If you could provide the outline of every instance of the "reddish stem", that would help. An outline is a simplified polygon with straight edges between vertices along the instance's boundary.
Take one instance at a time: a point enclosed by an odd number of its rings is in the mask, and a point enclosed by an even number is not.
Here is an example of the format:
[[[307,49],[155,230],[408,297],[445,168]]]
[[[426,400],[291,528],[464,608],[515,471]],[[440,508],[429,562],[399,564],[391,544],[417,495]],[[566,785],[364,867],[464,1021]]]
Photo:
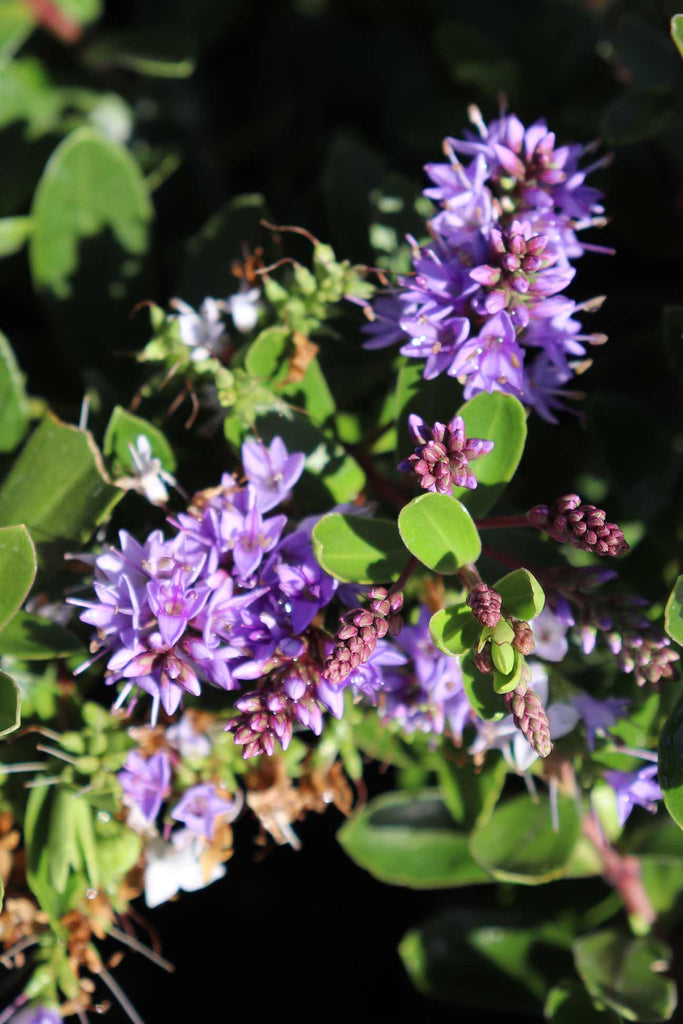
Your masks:
[[[526,513],[522,515],[512,516],[486,517],[475,521],[475,524],[479,530],[504,528],[523,527],[531,527],[533,524],[529,522]]]

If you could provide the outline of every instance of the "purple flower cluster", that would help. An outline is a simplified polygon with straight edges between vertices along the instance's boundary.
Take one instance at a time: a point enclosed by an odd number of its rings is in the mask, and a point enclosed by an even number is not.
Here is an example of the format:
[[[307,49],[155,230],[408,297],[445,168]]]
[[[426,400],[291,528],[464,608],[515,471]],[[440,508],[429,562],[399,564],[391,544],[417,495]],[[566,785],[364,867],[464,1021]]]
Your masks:
[[[152,697],[151,722],[156,722],[160,706],[169,715],[176,713],[184,694],[199,695],[202,681],[229,691],[239,689],[245,681],[261,679],[296,662],[308,648],[306,632],[319,610],[331,601],[338,583],[324,572],[314,558],[308,529],[296,529],[285,535],[287,516],[267,514],[288,496],[303,469],[304,456],[300,453],[289,454],[281,438],[275,438],[269,447],[251,441],[244,444],[242,454],[247,483],[241,488],[232,476],[224,476],[220,487],[196,496],[194,504],[173,523],[177,535],[168,540],[157,530],[142,545],[122,530],[119,548],[107,548],[95,561],[95,600],[73,600],[84,608],[80,618],[96,628],[95,655],[107,658],[107,683],[123,683],[116,706],[143,690]],[[137,765],[135,786],[145,785]],[[161,767],[149,761],[148,774]],[[139,793],[136,802],[150,812]]]
[[[576,274],[571,262],[588,249],[610,251],[579,241],[578,231],[603,224],[600,192],[584,183],[589,172],[607,161],[603,159],[582,168],[579,163],[592,147],[575,144],[560,146],[542,119],[527,128],[511,113],[485,124],[478,110],[471,109],[471,118],[479,134],[466,133],[466,140],[446,139],[443,146],[448,162],[425,165],[432,185],[423,193],[441,208],[428,224],[431,242],[423,247],[413,244],[414,276],[402,278],[397,294],[377,300],[367,348],[379,348],[403,340],[402,355],[426,360],[423,375],[428,380],[445,373],[463,382],[465,399],[483,391],[501,391],[513,394],[554,423],[554,410],[563,408],[561,388],[575,372],[572,360],[586,356],[585,343],[603,343],[604,335],[585,334],[575,314],[597,307],[595,301],[579,305],[562,293]]]

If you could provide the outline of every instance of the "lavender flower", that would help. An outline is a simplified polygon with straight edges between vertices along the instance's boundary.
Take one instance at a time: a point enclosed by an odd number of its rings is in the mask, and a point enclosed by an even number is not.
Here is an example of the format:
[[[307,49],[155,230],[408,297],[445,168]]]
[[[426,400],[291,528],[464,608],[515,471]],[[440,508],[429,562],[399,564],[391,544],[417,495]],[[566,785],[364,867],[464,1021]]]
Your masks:
[[[533,628],[535,644],[535,652],[537,656],[547,661],[556,662],[562,661],[567,653],[568,649],[567,631],[568,627],[553,611],[547,604],[541,612],[533,621]]]
[[[280,437],[275,437],[267,448],[262,442],[249,441],[242,444],[242,462],[245,473],[256,494],[256,505],[262,513],[269,511],[288,498],[290,491],[303,472],[305,457],[303,453],[289,454],[285,445]]]
[[[240,812],[243,802],[241,797],[234,800],[229,800],[219,795],[213,782],[193,786],[186,790],[180,800],[170,812],[172,818],[184,824],[190,831],[211,841],[218,818],[228,823],[234,820]]]
[[[608,698],[604,700],[594,698],[587,694],[582,694],[572,699],[572,705],[578,711],[585,728],[588,747],[591,752],[595,749],[596,736],[605,736],[607,731],[617,720],[625,715],[631,701],[623,698]]]
[[[610,251],[578,241],[580,230],[604,225],[599,193],[585,184],[586,174],[607,161],[601,159],[584,168],[579,163],[590,148],[577,145],[559,146],[543,120],[526,128],[515,115],[505,115],[486,126],[478,109],[471,108],[470,115],[479,135],[468,134],[464,140],[447,139],[443,147],[449,162],[428,164],[425,169],[432,183],[424,194],[441,208],[427,224],[432,241],[421,249],[412,239],[414,276],[399,279],[399,290],[377,300],[374,321],[365,331],[371,338],[367,345],[374,348],[393,343],[402,330],[409,339],[401,348],[402,355],[425,360],[424,375],[428,380],[444,372],[462,381],[466,399],[482,391],[500,390],[516,395],[553,423],[555,410],[563,409],[563,388],[575,370],[568,358],[586,353],[582,343],[601,344],[604,336],[585,334],[574,315],[580,308],[560,294],[575,276],[572,262],[587,249]]]
[[[11,1024],[62,1024],[62,1016],[56,1008],[50,1008],[43,1005],[32,1004],[23,1008],[15,1015],[11,1016]]]
[[[658,764],[650,764],[635,772],[628,772],[613,770],[603,772],[606,782],[615,790],[619,823],[623,826],[636,805],[641,806],[652,813],[656,811],[656,805],[663,795],[659,784],[652,780],[658,771]]]
[[[419,415],[411,414],[408,421],[408,427],[412,442],[417,444],[413,454],[399,464],[398,470],[415,473],[422,489],[450,495],[454,486],[462,486],[472,489],[477,487],[477,479],[469,467],[469,463],[492,450],[495,444],[487,440],[466,437],[464,422],[460,416],[455,417],[446,425],[437,421],[430,427]]]
[[[131,750],[124,765],[118,776],[124,795],[124,803],[138,812],[147,826],[153,824],[160,810],[163,801],[170,791],[171,763],[167,751],[160,750],[145,760],[137,750]]]

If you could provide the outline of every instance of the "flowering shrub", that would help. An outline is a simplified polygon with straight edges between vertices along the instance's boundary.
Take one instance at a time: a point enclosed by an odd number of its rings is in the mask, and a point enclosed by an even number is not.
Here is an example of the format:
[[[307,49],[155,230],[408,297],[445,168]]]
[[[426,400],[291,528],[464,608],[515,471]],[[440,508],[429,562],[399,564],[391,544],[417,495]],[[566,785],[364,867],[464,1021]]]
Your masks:
[[[82,35],[98,13],[76,3],[21,3],[0,17],[0,42],[12,99],[0,102],[0,128],[23,121],[50,146],[33,186],[0,217],[0,256],[29,260],[31,280],[65,356],[38,362],[20,333],[15,348],[0,334],[0,849],[3,1024],[46,1024],[103,1013],[142,1020],[118,970],[123,949],[149,960],[150,990],[157,970],[174,971],[149,921],[170,900],[186,908],[201,890],[232,892],[252,860],[306,850],[314,820],[332,821],[344,854],[397,900],[402,889],[437,893],[428,919],[404,921],[399,954],[408,979],[424,997],[566,1021],[669,1021],[676,1011],[676,928],[683,904],[683,698],[678,647],[683,641],[683,578],[674,544],[681,526],[665,495],[680,492],[680,425],[666,441],[629,406],[602,410],[597,400],[616,339],[598,353],[581,395],[573,386],[608,337],[583,325],[604,303],[588,283],[613,256],[607,147],[557,136],[534,97],[534,117],[524,122],[503,103],[495,116],[469,105],[470,128],[443,140],[443,162],[424,152],[427,186],[363,187],[371,253],[338,250],[295,223],[274,224],[260,195],[241,194],[191,239],[173,290],[145,276],[154,208],[150,194],[178,170],[174,152],[159,153],[134,123],[149,108],[110,91],[48,83],[39,56],[23,56],[22,45],[40,25],[105,80],[111,70],[183,80],[194,64],[112,31]],[[668,307],[665,321],[672,365],[680,369],[680,308]],[[221,957],[233,969],[241,938],[221,918]],[[279,956],[265,938],[258,964]],[[655,358],[638,339],[638,367]],[[674,99],[659,116],[674,122]],[[344,192],[330,171],[326,189]],[[389,223],[398,208],[411,223]]]

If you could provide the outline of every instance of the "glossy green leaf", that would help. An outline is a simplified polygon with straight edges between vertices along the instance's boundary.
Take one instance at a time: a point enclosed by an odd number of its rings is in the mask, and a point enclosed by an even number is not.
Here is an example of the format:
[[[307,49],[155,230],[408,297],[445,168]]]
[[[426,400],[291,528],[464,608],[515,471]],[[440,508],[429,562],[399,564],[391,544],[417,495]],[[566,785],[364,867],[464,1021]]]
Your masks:
[[[467,436],[495,441],[492,451],[473,462],[471,467],[477,478],[478,484],[476,489],[454,488],[454,494],[470,511],[474,517],[482,516],[494,505],[517,470],[525,447],[527,431],[525,409],[515,397],[498,392],[479,394],[464,404],[458,411],[465,423]]]
[[[462,566],[476,561],[481,552],[481,542],[475,526],[468,512],[459,502],[447,495],[429,492],[415,498],[400,511],[398,522],[398,527],[405,546],[421,562],[429,568],[441,574],[453,574]]]
[[[24,377],[19,368],[13,351],[5,336],[0,331],[0,452],[12,452],[24,438],[29,424],[29,406],[24,384]]]
[[[676,984],[663,973],[671,962],[671,950],[665,943],[652,937],[635,939],[614,929],[604,929],[576,940],[573,947],[576,968],[592,997],[607,1005],[627,1020],[650,1024],[670,1020],[677,1004]]]
[[[568,949],[571,939],[565,930],[551,921],[530,920],[522,914],[481,908],[458,907],[441,911],[405,935],[398,949],[410,978],[421,993],[431,997],[477,1008],[501,1010],[505,1014],[516,1011],[537,1012],[552,981],[572,969]]]
[[[171,446],[164,435],[156,426],[144,419],[133,414],[120,406],[116,406],[111,415],[104,435],[102,451],[105,457],[113,460],[114,471],[117,475],[134,472],[134,466],[130,447],[136,447],[137,438],[142,434],[149,440],[153,458],[158,458],[166,471],[173,473],[176,467],[175,455]]]
[[[559,797],[559,832],[553,831],[549,801],[545,794],[534,800],[527,794],[522,794],[498,806],[489,820],[473,833],[470,851],[477,862],[499,880],[529,885],[539,885],[564,875],[579,836],[580,824],[574,801],[567,797]]]
[[[0,528],[0,631],[18,611],[28,595],[36,575],[36,554],[31,536],[24,525],[17,525]]]
[[[245,368],[249,374],[260,379],[269,386],[285,377],[288,369],[288,356],[292,354],[291,337],[291,331],[286,327],[276,325],[269,327],[262,331],[248,347],[245,358]]]
[[[666,605],[664,620],[665,629],[669,636],[678,644],[683,646],[683,575],[680,575],[676,580]]]
[[[119,279],[108,283],[109,291],[128,292],[132,267],[130,260],[138,259],[146,252],[152,207],[139,167],[126,148],[89,129],[81,128],[65,138],[52,154],[37,189],[32,209],[33,227],[29,248],[31,272],[37,287],[46,289],[58,299],[68,298],[72,293],[71,282],[79,267],[79,245],[109,229],[129,261],[122,261]]]
[[[518,619],[528,621],[540,614],[545,604],[545,596],[542,588],[532,573],[525,569],[519,569],[511,572],[496,582],[493,587],[502,597],[504,613]]]
[[[28,241],[32,228],[32,219],[26,216],[0,217],[0,258],[12,255],[20,251]]]
[[[524,664],[524,658],[519,652],[508,644],[498,645],[492,642],[491,649],[492,660],[494,667],[492,675],[493,688],[497,694],[504,694],[514,689],[519,684]]]
[[[469,828],[488,819],[493,810],[504,787],[507,768],[502,755],[493,752],[488,755],[485,764],[476,766],[469,760],[462,764],[458,764],[458,756],[455,751],[445,748],[440,751],[436,761],[436,768],[440,791],[444,802],[456,822],[462,827]]]
[[[473,649],[481,630],[480,626],[473,617],[470,608],[464,605],[459,605],[444,609],[440,609],[432,615],[429,625],[431,638],[435,646],[443,653],[450,655],[459,655],[464,654]]]
[[[319,563],[326,572],[343,582],[372,583],[378,584],[391,582],[398,577],[407,564],[408,558],[395,523],[390,520],[332,513],[322,517],[314,527],[312,536],[314,553]]]
[[[565,981],[553,987],[547,996],[544,1007],[544,1018],[552,1024],[620,1024],[621,1018],[611,1010],[607,1008],[598,1009],[582,984],[574,981]]]
[[[670,31],[672,39],[678,50],[680,55],[683,57],[683,14],[676,14],[672,16],[670,24]]]
[[[415,793],[395,792],[378,797],[347,821],[338,832],[338,839],[347,854],[375,877],[391,884],[420,889],[455,887],[479,884],[491,881],[490,876],[474,862],[468,851],[468,833],[458,830],[437,789],[429,789]]]
[[[46,660],[57,657],[65,657],[75,653],[82,649],[82,643],[68,630],[46,618],[19,611],[0,633],[0,655],[16,658],[27,661],[38,660]]]
[[[661,731],[659,742],[659,761],[658,780],[663,793],[664,802],[669,813],[678,826],[683,829],[683,700],[681,700],[665,723]]]
[[[63,552],[71,546],[84,544],[107,517],[112,507],[120,499],[122,492],[110,483],[104,470],[101,455],[90,433],[61,422],[50,414],[42,421],[25,445],[0,489],[0,525],[27,524],[37,548],[40,561],[61,564]]]
[[[475,714],[482,719],[492,721],[499,721],[507,714],[502,696],[494,691],[492,675],[480,673],[475,666],[472,655],[464,658],[461,664],[464,691]]]
[[[0,739],[16,731],[21,723],[20,711],[21,707],[20,693],[17,684],[5,672],[0,672]]]

